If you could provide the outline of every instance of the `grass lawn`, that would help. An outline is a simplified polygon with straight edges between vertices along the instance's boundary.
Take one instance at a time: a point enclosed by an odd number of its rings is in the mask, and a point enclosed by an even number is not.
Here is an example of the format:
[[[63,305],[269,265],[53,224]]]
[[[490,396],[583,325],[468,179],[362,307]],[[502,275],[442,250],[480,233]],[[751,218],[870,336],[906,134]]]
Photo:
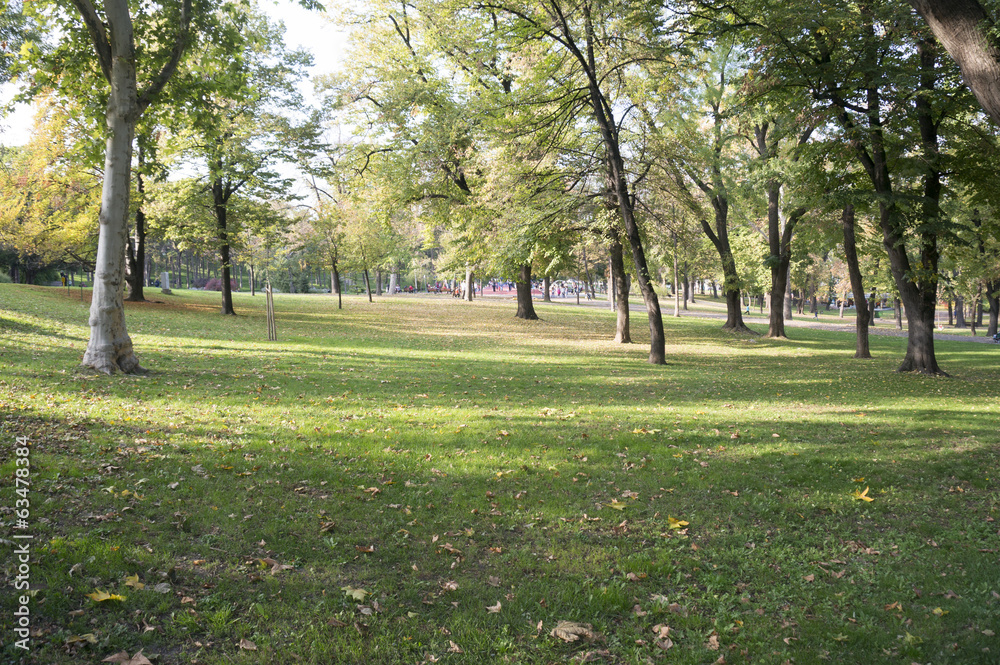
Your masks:
[[[906,340],[872,336],[873,361],[854,361],[852,334],[793,328],[791,342],[734,336],[720,330],[721,321],[666,317],[668,366],[648,366],[645,317],[633,316],[634,345],[613,345],[611,311],[537,303],[541,322],[516,321],[513,303],[396,296],[373,303],[349,296],[340,312],[331,296],[276,296],[278,342],[267,342],[262,296],[236,295],[237,318],[217,316],[218,294],[181,291],[128,307],[129,330],[149,375],[104,377],[77,370],[89,334],[79,292],[0,284],[0,511],[6,548],[30,540],[30,651],[14,646],[19,591],[0,594],[1,662],[96,663],[118,652],[142,652],[153,664],[290,663],[961,663],[1000,663],[1000,346],[939,341],[938,360],[953,379],[895,374]],[[27,530],[15,530],[16,469],[29,469]],[[19,565],[13,555],[3,559],[2,584],[13,590]],[[16,466],[15,437],[29,438],[28,466]]]

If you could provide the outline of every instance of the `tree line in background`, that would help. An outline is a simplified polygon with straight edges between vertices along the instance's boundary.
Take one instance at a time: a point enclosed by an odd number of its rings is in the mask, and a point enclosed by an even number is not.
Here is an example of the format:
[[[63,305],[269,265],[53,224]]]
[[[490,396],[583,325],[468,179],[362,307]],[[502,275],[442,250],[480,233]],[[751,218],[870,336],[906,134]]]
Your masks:
[[[231,288],[267,276],[278,288],[304,291],[313,283],[338,294],[348,272],[370,292],[461,279],[471,299],[475,278],[503,278],[517,283],[517,317],[534,318],[531,282],[571,278],[588,285],[605,281],[617,314],[615,340],[630,342],[628,301],[634,284],[647,310],[651,363],[666,362],[660,296],[671,290],[675,314],[692,299],[692,284],[709,284],[727,303],[726,329],[751,335],[742,318],[751,305],[769,313],[769,337],[783,337],[792,310],[851,303],[857,310],[857,357],[869,357],[867,336],[877,300],[907,322],[908,344],[900,370],[940,375],[933,344],[941,303],[947,301],[949,323],[983,325],[996,334],[1000,292],[1000,230],[996,128],[977,101],[990,112],[988,83],[978,84],[969,61],[996,62],[989,25],[978,19],[967,42],[944,39],[945,52],[917,11],[901,3],[711,1],[645,2],[582,0],[383,0],[326,8],[328,17],[353,35],[342,69],[315,78],[319,107],[307,106],[297,89],[311,57],[284,47],[281,26],[270,23],[252,3],[205,3],[183,0],[138,4],[109,0],[102,12],[81,0],[7,7],[0,28],[21,53],[1,75],[15,78],[39,110],[31,144],[1,152],[0,260],[18,281],[44,280],[69,269],[93,274],[91,341],[83,363],[102,371],[141,371],[125,327],[123,299],[142,300],[144,287],[163,269],[193,285],[215,277],[225,314],[234,314]],[[961,2],[942,15],[939,3],[914,2],[936,33],[971,15],[990,18],[993,6]]]

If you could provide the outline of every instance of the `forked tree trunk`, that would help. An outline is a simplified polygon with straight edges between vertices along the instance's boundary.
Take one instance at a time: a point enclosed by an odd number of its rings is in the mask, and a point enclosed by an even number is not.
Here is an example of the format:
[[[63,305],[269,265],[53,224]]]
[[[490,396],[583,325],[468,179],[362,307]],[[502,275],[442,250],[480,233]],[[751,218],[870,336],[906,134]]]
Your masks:
[[[516,288],[517,306],[516,318],[528,320],[537,320],[538,318],[533,307],[531,292],[531,264],[523,264],[520,269],[519,276],[515,283]]]
[[[623,247],[615,232],[611,230],[611,241],[609,247],[609,252],[611,264],[611,279],[615,296],[616,310],[616,325],[614,343],[631,343],[630,328],[629,295],[630,288],[624,266]]]

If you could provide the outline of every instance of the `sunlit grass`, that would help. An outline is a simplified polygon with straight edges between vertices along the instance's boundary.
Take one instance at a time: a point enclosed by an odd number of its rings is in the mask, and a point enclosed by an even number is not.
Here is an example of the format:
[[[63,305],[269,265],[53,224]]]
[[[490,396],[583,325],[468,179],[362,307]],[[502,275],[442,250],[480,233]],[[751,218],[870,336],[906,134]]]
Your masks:
[[[996,662],[1000,609],[997,459],[1000,451],[1000,347],[954,342],[938,343],[939,361],[954,379],[895,374],[906,340],[872,337],[873,360],[855,361],[851,334],[792,328],[788,342],[733,336],[710,320],[667,318],[668,366],[648,366],[646,317],[632,316],[634,345],[611,344],[611,311],[537,303],[540,322],[516,321],[511,302],[395,297],[373,303],[347,296],[343,311],[330,296],[277,296],[279,342],[267,342],[262,297],[236,296],[237,318],[216,315],[218,294],[182,292],[129,308],[129,327],[148,377],[103,377],[76,370],[87,340],[86,307],[62,290],[0,285],[0,405],[3,437],[32,439],[33,648],[25,663],[96,662],[116,652],[143,650],[155,663],[550,662],[581,656],[596,662],[745,662]],[[590,623],[603,637],[592,643],[564,643],[549,634],[560,620]],[[4,509],[14,506],[12,446],[4,446]],[[101,588],[126,599],[96,603],[85,596]],[[671,627],[669,653],[656,644],[658,624]],[[3,598],[4,623],[12,617],[14,598]],[[364,601],[349,597],[344,588],[367,590]],[[7,661],[21,657],[5,640]],[[125,585],[136,574],[146,589]]]

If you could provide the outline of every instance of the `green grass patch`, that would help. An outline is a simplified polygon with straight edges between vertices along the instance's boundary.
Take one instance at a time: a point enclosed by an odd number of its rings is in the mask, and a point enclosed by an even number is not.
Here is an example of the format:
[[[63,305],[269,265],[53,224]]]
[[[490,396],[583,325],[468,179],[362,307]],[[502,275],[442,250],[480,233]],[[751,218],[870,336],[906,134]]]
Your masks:
[[[1,662],[82,663],[141,650],[154,663],[548,663],[552,662],[803,663],[997,663],[1000,625],[1000,346],[938,342],[938,358],[951,379],[896,374],[906,339],[872,336],[873,361],[854,361],[852,334],[792,327],[786,342],[730,335],[714,320],[666,317],[668,366],[647,365],[645,317],[633,316],[634,345],[611,344],[611,311],[536,303],[541,322],[516,321],[512,302],[400,296],[377,302],[346,296],[343,311],[330,296],[277,296],[278,342],[267,342],[262,297],[236,294],[237,318],[216,315],[218,294],[181,291],[127,308],[130,332],[148,376],[103,377],[77,370],[88,337],[86,305],[62,290],[0,284],[0,463],[5,547],[14,547],[16,436],[30,439],[31,649],[26,655],[13,644],[17,593],[0,595]],[[550,634],[561,620],[591,625],[590,634],[570,643]],[[6,557],[2,582],[12,590],[18,573],[16,557]],[[123,598],[99,601],[87,596],[100,590]]]

